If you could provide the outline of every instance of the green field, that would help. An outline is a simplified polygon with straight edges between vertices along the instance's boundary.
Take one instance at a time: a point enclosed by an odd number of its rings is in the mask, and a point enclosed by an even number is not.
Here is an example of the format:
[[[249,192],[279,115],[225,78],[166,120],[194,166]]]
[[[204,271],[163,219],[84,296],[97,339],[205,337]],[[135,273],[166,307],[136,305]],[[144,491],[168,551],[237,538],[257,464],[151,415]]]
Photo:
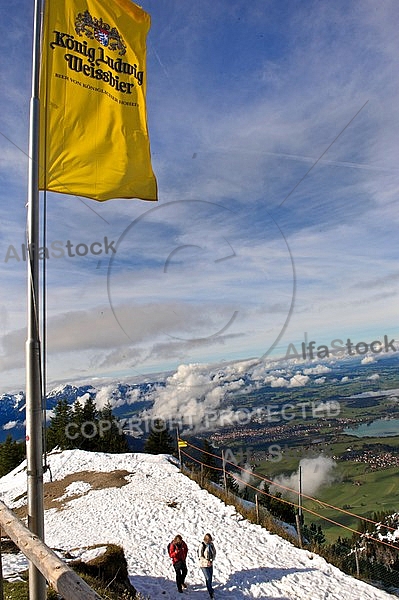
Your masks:
[[[303,502],[305,523],[309,524],[313,522],[321,526],[328,541],[333,541],[338,537],[352,536],[352,532],[339,525],[335,525],[328,520],[335,521],[341,525],[357,530],[359,521],[355,517],[328,507],[323,506],[323,502],[363,517],[372,518],[373,513],[385,511],[395,512],[399,510],[399,467],[393,467],[382,469],[377,471],[373,470],[365,463],[338,460],[334,473],[334,482],[320,487],[313,496],[317,498],[318,502],[303,498]],[[257,466],[256,472],[270,478],[283,474],[289,475],[297,471],[300,460],[305,457],[311,458],[322,454],[329,457],[339,457],[349,447],[354,449],[361,448],[363,444],[387,443],[391,446],[399,447],[399,437],[393,438],[357,438],[346,436],[340,436],[340,440],[335,443],[321,444],[306,453],[303,448],[287,448],[284,452],[282,461],[275,463],[264,461]],[[286,497],[297,503],[298,497]],[[306,490],[306,481],[302,480],[303,489]],[[307,511],[306,508],[321,516],[319,517]]]
[[[337,469],[337,474],[341,479],[328,486],[321,488],[317,494],[317,498],[321,501],[337,507],[360,516],[372,518],[373,513],[385,511],[397,512],[399,505],[398,497],[399,489],[399,471],[397,467],[373,472],[365,472],[365,465],[354,463],[340,463]],[[359,520],[349,515],[327,507],[323,507],[320,503],[304,499],[302,505],[325,518],[318,518],[310,513],[304,512],[305,522],[309,523],[313,521],[322,527],[328,541],[333,541],[339,536],[351,536],[352,532],[330,522],[325,519],[330,519],[337,522],[341,525],[357,530]],[[356,485],[356,481],[361,485]]]

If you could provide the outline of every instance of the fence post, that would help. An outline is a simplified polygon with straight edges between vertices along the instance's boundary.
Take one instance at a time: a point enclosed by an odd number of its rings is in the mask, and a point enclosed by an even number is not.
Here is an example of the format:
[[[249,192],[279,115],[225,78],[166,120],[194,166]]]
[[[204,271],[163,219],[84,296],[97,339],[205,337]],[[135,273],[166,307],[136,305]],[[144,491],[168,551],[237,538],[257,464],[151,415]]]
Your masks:
[[[255,499],[256,513],[257,523],[258,525],[260,521],[259,512],[259,503],[258,494],[255,494]]]
[[[359,563],[358,550],[356,546],[354,552],[355,552],[355,556],[356,568],[357,578],[360,578],[360,570]]]
[[[180,437],[179,433],[179,429],[177,425],[176,428],[176,440],[178,453],[178,457],[180,469],[182,472],[182,465],[181,448],[179,442]]]
[[[225,463],[224,450],[222,450],[222,459],[223,473],[224,489],[226,494],[228,493],[227,484],[227,479],[226,474]]]
[[[296,522],[297,530],[299,545],[302,550],[303,547],[303,542],[302,533],[301,522],[300,517],[298,512],[296,512]]]

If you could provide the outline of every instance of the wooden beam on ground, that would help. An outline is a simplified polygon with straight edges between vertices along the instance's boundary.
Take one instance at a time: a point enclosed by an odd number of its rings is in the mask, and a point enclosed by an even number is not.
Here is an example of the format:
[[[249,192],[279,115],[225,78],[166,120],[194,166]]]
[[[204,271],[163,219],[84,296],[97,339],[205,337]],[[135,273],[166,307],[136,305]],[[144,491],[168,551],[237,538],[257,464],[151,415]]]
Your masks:
[[[67,600],[103,600],[98,594],[87,585],[85,581],[81,578],[42,541],[27,528],[1,500],[0,502],[0,525],[28,559],[33,563],[55,590]]]

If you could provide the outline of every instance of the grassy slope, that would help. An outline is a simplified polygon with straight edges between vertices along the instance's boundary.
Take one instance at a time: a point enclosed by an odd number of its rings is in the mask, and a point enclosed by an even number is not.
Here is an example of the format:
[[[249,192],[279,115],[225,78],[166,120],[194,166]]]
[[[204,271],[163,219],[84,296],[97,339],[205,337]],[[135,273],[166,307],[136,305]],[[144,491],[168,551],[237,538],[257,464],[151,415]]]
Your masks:
[[[370,517],[374,512],[399,510],[399,468],[395,467],[370,472],[366,464],[347,461],[341,461],[337,464],[334,483],[320,488],[316,495],[317,499],[338,507],[351,506],[346,510],[360,516]],[[340,456],[349,446],[352,448],[361,447],[363,443],[387,443],[393,446],[399,446],[399,438],[374,438],[366,439],[346,437],[336,443],[318,446],[306,453],[301,449],[288,449],[284,454],[283,459],[280,463],[265,462],[261,463],[256,472],[268,478],[283,473],[289,474],[297,470],[300,459],[306,456],[317,456],[321,453],[327,456]],[[322,507],[320,503],[304,499],[303,506],[324,517],[356,530],[358,525],[358,519],[332,509]],[[352,536],[351,532],[305,511],[304,516],[307,523],[314,522],[321,525],[328,541],[332,541],[339,536]],[[303,488],[307,484],[303,480]],[[355,485],[357,481],[362,485]]]

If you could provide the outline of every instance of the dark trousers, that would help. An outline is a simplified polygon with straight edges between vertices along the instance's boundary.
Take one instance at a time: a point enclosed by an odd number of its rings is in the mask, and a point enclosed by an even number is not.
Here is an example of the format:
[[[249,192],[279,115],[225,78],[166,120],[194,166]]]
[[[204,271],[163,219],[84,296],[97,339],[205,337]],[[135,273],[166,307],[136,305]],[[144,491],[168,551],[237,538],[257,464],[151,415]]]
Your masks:
[[[201,567],[201,569],[204,575],[208,592],[211,598],[213,598],[212,578],[213,576],[213,566],[208,566],[210,567]]]
[[[182,591],[182,585],[185,581],[185,579],[187,575],[187,567],[185,562],[183,561],[179,561],[173,564],[176,574],[176,581],[177,587],[179,591]]]

